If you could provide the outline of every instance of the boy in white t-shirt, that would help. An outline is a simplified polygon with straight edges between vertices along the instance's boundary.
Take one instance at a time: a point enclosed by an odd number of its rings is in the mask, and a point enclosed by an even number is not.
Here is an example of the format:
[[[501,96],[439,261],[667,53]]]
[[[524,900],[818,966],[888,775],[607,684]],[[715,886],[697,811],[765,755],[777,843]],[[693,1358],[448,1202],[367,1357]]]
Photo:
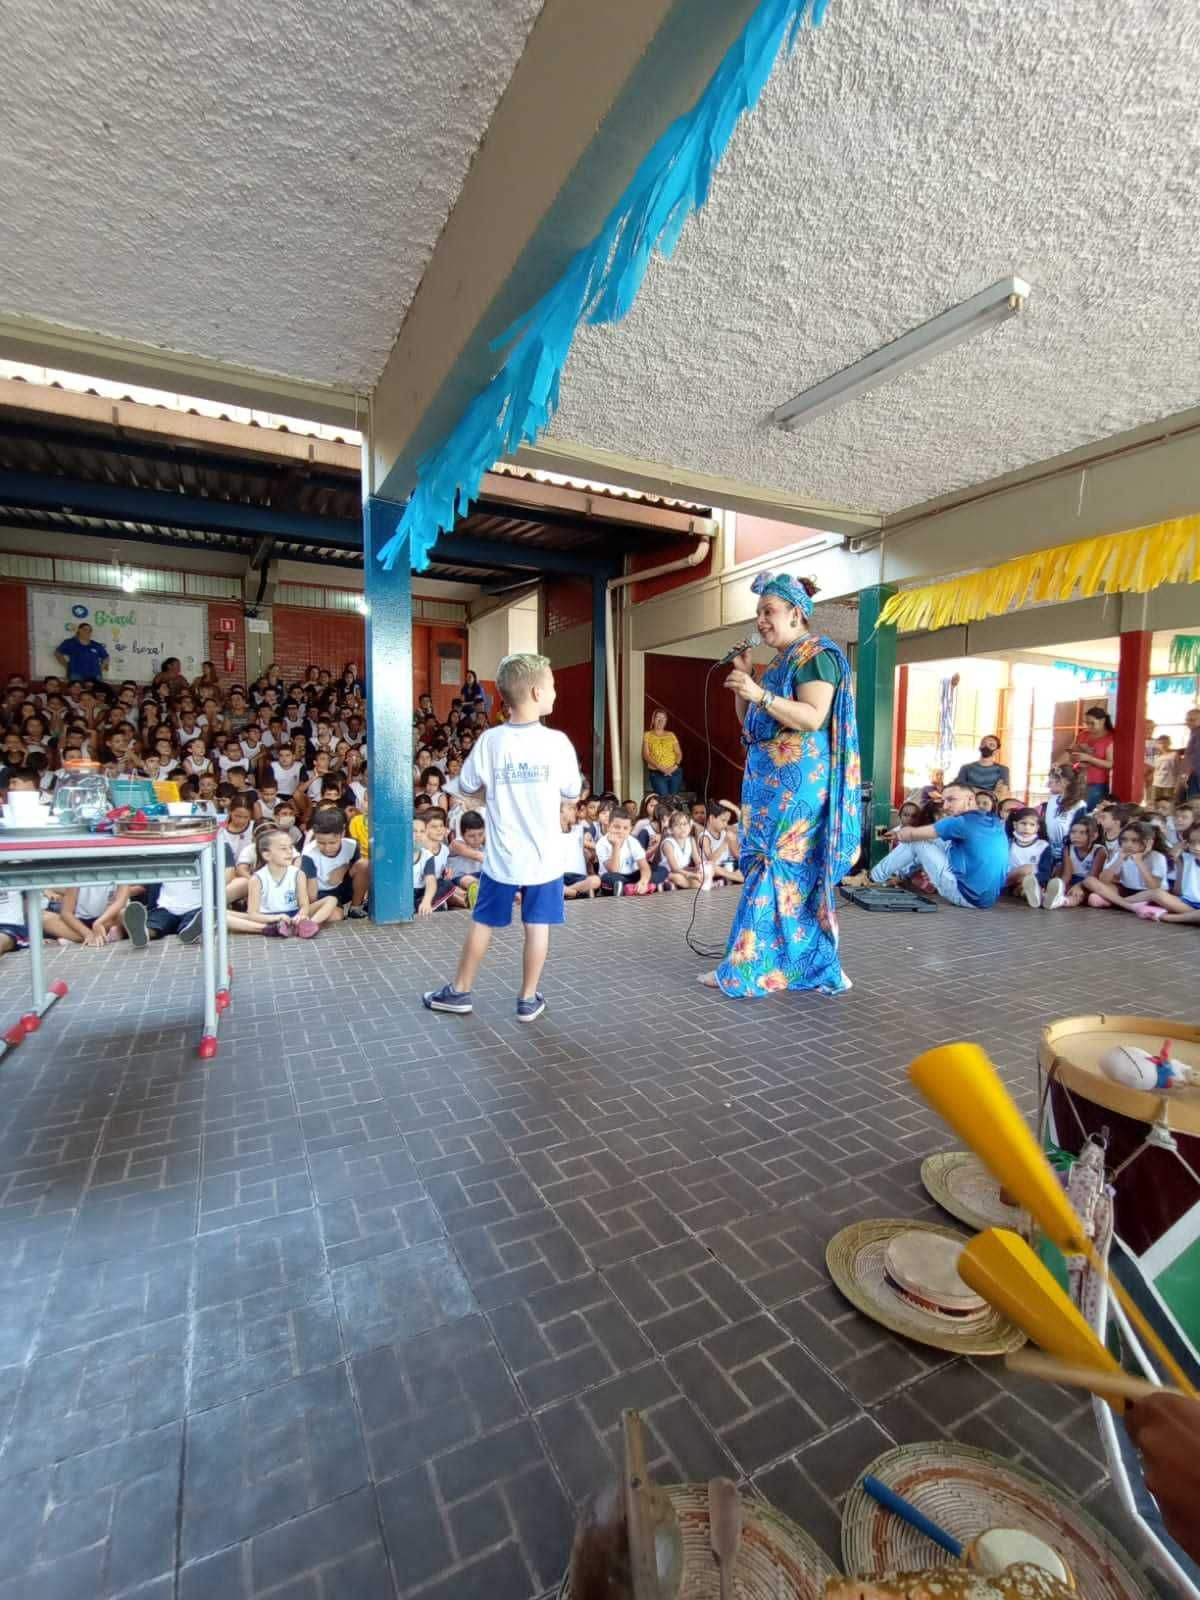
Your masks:
[[[623,810],[612,815],[606,834],[597,840],[595,846],[598,872],[603,886],[608,892],[618,896],[623,894],[644,895],[655,891],[650,865],[644,848],[632,835],[632,823]]]
[[[522,983],[516,1006],[518,1022],[533,1022],[545,1009],[546,1001],[537,987],[548,952],[550,926],[564,922],[559,812],[562,799],[577,799],[582,784],[576,752],[564,734],[544,727],[540,720],[554,710],[555,686],[549,660],[540,655],[520,654],[504,657],[497,670],[496,686],[510,714],[507,723],[485,731],[474,745],[456,787],[471,795],[482,792],[485,803],[484,857],[472,922],[453,983],[422,996],[427,1009],[466,1014],[472,1011],[471,987],[496,927],[510,926],[515,899],[520,893],[524,936]]]
[[[593,870],[588,854],[591,843],[590,838],[585,839],[585,823],[578,820],[578,807],[574,801],[563,801],[560,810],[560,817],[564,894],[564,899],[586,895],[591,899],[601,887],[600,878]]]

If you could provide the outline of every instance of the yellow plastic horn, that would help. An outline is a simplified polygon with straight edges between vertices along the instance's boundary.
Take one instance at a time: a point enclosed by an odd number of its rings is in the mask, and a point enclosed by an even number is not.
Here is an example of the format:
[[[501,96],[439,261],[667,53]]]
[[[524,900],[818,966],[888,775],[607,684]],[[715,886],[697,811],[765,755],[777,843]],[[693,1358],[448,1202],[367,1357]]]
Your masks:
[[[982,1048],[962,1042],[938,1047],[919,1056],[911,1065],[910,1078],[919,1091],[984,1162],[995,1177],[1064,1252],[1075,1255],[1084,1251],[1085,1242],[1079,1219],[1020,1112]]]
[[[1118,1363],[1088,1325],[1082,1315],[1029,1245],[1013,1231],[994,1227],[976,1236],[964,1249],[957,1269],[965,1282],[1045,1350],[1069,1362],[1115,1372],[1121,1370]]]

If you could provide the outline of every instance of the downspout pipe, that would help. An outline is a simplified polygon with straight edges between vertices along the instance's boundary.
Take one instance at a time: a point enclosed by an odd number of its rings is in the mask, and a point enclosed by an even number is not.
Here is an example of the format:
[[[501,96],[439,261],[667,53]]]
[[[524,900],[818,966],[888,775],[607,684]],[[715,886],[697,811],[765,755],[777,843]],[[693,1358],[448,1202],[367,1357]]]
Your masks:
[[[632,584],[698,567],[709,553],[718,530],[715,523],[700,538],[696,548],[685,557],[661,565],[609,580],[606,586],[606,620],[605,637],[606,659],[606,698],[608,719],[610,758],[614,792],[620,795],[623,779],[619,730],[613,593]],[[601,773],[594,778],[598,790],[602,787],[603,778]]]

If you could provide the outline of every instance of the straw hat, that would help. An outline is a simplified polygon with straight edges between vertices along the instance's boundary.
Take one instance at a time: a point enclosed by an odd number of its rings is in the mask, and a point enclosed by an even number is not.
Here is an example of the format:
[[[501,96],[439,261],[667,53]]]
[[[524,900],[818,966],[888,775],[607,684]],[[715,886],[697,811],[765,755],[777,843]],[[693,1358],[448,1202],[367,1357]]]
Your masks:
[[[948,1213],[977,1231],[993,1227],[1006,1227],[1024,1235],[1028,1224],[1027,1214],[1019,1207],[1009,1205],[1001,1199],[1001,1186],[980,1159],[970,1151],[953,1151],[929,1156],[921,1165],[921,1179],[930,1196]]]
[[[822,1600],[828,1580],[838,1577],[836,1566],[796,1523],[765,1502],[746,1494],[742,1494],[743,1533],[735,1573],[736,1600]],[[669,1486],[665,1488],[677,1516],[683,1541],[683,1574],[677,1600],[720,1600],[720,1571],[711,1549],[707,1483]],[[562,1581],[558,1600],[570,1600],[569,1574]]]
[[[837,1233],[827,1246],[826,1261],[830,1274],[842,1294],[863,1313],[884,1326],[915,1341],[958,1354],[1000,1355],[1024,1345],[1026,1336],[988,1305],[975,1313],[969,1303],[962,1308],[934,1309],[934,1295],[923,1305],[899,1290],[889,1278],[887,1267],[888,1246],[901,1235],[924,1233],[963,1247],[968,1241],[954,1229],[902,1219],[886,1219],[855,1223]]]
[[[1059,1554],[1074,1576],[1079,1595],[1087,1600],[1150,1600],[1154,1592],[1138,1573],[1132,1558],[1105,1529],[1052,1483],[993,1454],[949,1440],[893,1448],[864,1470],[863,1477],[872,1474],[965,1544],[991,1527],[1020,1527],[1042,1540]],[[952,1564],[953,1557],[866,1495],[860,1479],[845,1498],[842,1523],[843,1563],[848,1574],[862,1576]]]

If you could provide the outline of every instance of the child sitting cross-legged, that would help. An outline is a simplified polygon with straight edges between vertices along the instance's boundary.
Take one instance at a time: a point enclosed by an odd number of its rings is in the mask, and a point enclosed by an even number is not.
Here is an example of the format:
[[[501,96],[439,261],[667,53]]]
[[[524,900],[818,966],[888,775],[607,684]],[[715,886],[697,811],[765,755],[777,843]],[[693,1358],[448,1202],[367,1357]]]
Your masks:
[[[737,865],[736,842],[733,836],[733,822],[737,813],[727,801],[709,801],[706,806],[706,821],[700,836],[701,863],[706,883],[740,883],[745,880]]]
[[[1174,893],[1161,886],[1149,892],[1149,902],[1135,906],[1135,913],[1144,919],[1194,924],[1200,924],[1200,824],[1193,822],[1182,842],[1182,849],[1175,862]]]
[[[1088,877],[1099,877],[1107,862],[1107,851],[1101,840],[1100,828],[1093,816],[1078,816],[1072,821],[1064,854],[1047,884],[1043,897],[1043,908],[1051,910],[1059,908],[1077,908],[1083,904],[1088,893],[1084,886]]]
[[[319,933],[321,924],[340,915],[338,902],[332,894],[316,897],[316,870],[310,860],[297,861],[291,839],[280,829],[267,825],[257,836],[256,848],[259,865],[249,880],[247,909],[227,911],[228,926],[233,931],[250,934],[310,938]]]
[[[645,895],[656,891],[658,884],[653,881],[651,868],[644,849],[631,835],[631,821],[622,810],[611,814],[606,834],[595,844],[598,870],[603,887],[615,895]]]
[[[1008,824],[1009,842],[1009,870],[1006,888],[1011,896],[1023,898],[1030,907],[1040,909],[1043,905],[1043,888],[1048,881],[1054,856],[1047,840],[1040,837],[1040,817],[1034,808],[1026,808],[1012,813]]]
[[[668,874],[667,882],[675,889],[696,889],[702,884],[699,847],[693,835],[690,815],[685,810],[675,810],[670,816],[662,842],[660,859]]]
[[[468,905],[468,890],[472,884],[477,884],[482,870],[486,832],[484,818],[477,811],[467,810],[461,817],[459,835],[449,840],[445,876],[456,885],[446,904],[460,908]]]
[[[1158,830],[1149,824],[1137,820],[1124,823],[1119,834],[1119,850],[1099,875],[1089,875],[1084,884],[1090,907],[1101,909],[1112,906],[1132,912],[1140,905],[1150,900],[1153,892],[1165,887],[1168,865],[1166,852],[1157,848]]]
[[[318,896],[333,895],[336,902],[336,914],[326,920],[337,921],[344,915],[354,920],[368,916],[364,904],[369,886],[369,866],[362,858],[358,845],[347,837],[345,820],[340,810],[322,809],[313,818],[310,838],[303,850],[303,859],[312,864]]]
[[[129,900],[129,887],[111,884],[101,884],[66,888],[62,894],[59,912],[45,912],[43,919],[44,935],[57,937],[61,941],[93,948],[120,941],[121,935],[121,915]]]
[[[564,800],[560,806],[564,892],[564,899],[573,899],[585,895],[592,899],[601,886],[601,880],[593,870],[587,852],[592,843],[590,837],[585,835],[587,824],[578,819],[579,807],[576,802]]]

